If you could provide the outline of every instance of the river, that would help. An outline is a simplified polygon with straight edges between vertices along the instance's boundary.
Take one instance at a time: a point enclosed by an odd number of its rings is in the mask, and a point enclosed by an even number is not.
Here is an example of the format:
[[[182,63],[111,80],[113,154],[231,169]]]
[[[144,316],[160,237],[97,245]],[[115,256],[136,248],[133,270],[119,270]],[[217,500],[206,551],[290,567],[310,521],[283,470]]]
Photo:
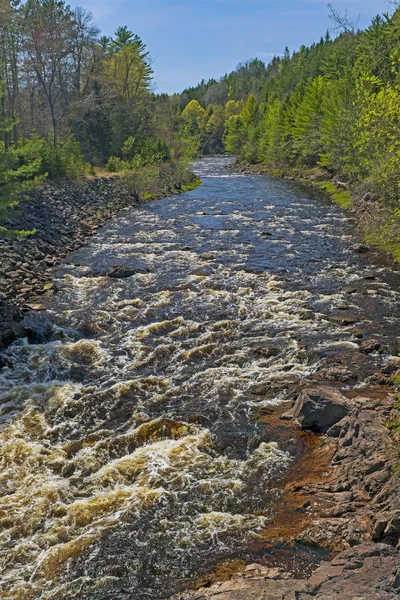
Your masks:
[[[296,183],[228,171],[229,158],[209,158],[195,162],[194,169],[204,183],[196,190],[136,208],[127,209],[100,230],[85,247],[67,258],[53,275],[59,292],[47,301],[43,340],[35,344],[20,339],[5,352],[6,365],[0,372],[1,427],[0,434],[0,587],[3,599],[159,600],[190,586],[195,577],[213,571],[220,562],[229,559],[253,560],[259,541],[273,524],[276,504],[280,502],[280,482],[302,453],[294,438],[280,437],[261,418],[291,401],[302,387],[329,366],[341,365],[351,372],[343,388],[366,388],[374,372],[393,350],[400,319],[398,311],[400,274],[375,253],[357,254],[352,224],[342,211],[317,191]],[[378,337],[385,351],[370,358],[359,353],[360,338]],[[137,273],[125,280],[106,277],[109,268],[121,264],[135,268]]]

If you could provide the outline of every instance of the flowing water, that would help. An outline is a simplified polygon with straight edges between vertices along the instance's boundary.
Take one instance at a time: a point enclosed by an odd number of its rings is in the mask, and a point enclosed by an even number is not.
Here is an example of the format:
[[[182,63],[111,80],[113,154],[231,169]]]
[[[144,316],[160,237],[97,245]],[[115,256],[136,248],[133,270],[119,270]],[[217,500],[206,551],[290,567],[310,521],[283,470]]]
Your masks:
[[[399,274],[375,257],[354,253],[351,227],[342,212],[317,192],[297,184],[256,176],[237,175],[227,169],[228,158],[211,158],[194,164],[204,184],[194,191],[123,212],[90,240],[88,246],[69,257],[54,275],[60,292],[46,303],[52,331],[39,345],[18,340],[5,354],[6,365],[0,373],[1,428],[0,433],[0,536],[1,598],[17,600],[162,599],[190,584],[194,577],[212,570],[222,559],[251,558],[252,548],[273,522],[282,478],[301,452],[294,440],[281,440],[259,418],[289,400],[326,365],[342,363],[351,369],[360,390],[385,356],[366,360],[359,353],[356,327],[362,329],[365,337],[378,336],[389,355],[398,327]],[[138,273],[127,279],[110,279],[104,274],[118,263],[137,268]],[[342,314],[349,319],[345,327],[334,319]],[[353,286],[357,292],[346,295],[344,287]]]

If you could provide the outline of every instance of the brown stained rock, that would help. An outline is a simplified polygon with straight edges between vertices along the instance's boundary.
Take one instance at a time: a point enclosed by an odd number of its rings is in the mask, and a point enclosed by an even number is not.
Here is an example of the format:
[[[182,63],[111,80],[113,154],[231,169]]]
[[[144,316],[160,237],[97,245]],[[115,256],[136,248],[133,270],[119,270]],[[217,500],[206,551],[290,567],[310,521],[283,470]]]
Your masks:
[[[400,553],[388,545],[368,543],[360,545],[341,554],[332,561],[323,563],[307,581],[288,577],[286,573],[279,572],[275,569],[267,569],[261,565],[253,565],[251,570],[245,576],[235,576],[228,581],[216,583],[207,588],[177,594],[170,600],[205,600],[211,598],[218,600],[381,600],[393,600],[400,596]],[[274,572],[271,580],[269,571]]]
[[[338,366],[334,366],[323,370],[319,372],[320,376],[328,380],[341,382],[345,382],[357,379],[357,376],[353,374],[350,370],[344,367]]]

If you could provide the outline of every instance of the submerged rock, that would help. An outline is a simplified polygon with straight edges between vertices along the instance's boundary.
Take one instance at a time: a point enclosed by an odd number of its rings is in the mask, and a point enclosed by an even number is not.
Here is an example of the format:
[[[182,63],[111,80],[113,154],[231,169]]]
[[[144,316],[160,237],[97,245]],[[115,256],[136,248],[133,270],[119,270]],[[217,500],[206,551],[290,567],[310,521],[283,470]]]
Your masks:
[[[338,391],[327,386],[319,386],[312,388],[307,388],[302,391],[296,402],[294,407],[290,413],[286,413],[286,418],[289,416],[298,420],[302,428],[318,433],[324,433],[333,425],[348,415],[351,409],[350,401]]]
[[[107,276],[110,278],[121,279],[128,278],[136,274],[145,274],[149,272],[149,270],[143,266],[131,267],[124,265],[116,265],[107,272]]]

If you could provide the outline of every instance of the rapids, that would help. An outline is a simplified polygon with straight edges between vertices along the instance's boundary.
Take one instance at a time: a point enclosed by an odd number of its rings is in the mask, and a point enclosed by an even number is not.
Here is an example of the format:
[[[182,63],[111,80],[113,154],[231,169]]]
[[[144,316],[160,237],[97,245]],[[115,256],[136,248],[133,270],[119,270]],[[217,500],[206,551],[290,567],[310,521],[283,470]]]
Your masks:
[[[260,421],[263,415],[293,399],[300,388],[327,366],[341,363],[354,373],[352,386],[365,387],[374,369],[358,350],[359,335],[380,338],[386,353],[372,358],[376,369],[391,354],[399,326],[400,274],[378,256],[357,254],[352,248],[355,241],[348,218],[320,193],[298,184],[257,176],[239,175],[227,170],[228,158],[200,159],[193,167],[204,183],[197,190],[124,211],[95,235],[85,248],[70,256],[53,274],[59,293],[46,302],[51,334],[38,346],[20,339],[3,354],[6,365],[0,372],[0,597],[15,600],[110,600],[166,599],[226,559],[252,560],[252,549],[273,521],[281,478],[300,455],[295,440],[281,439]],[[105,273],[118,263],[137,268],[137,274],[127,279],[109,279]]]

